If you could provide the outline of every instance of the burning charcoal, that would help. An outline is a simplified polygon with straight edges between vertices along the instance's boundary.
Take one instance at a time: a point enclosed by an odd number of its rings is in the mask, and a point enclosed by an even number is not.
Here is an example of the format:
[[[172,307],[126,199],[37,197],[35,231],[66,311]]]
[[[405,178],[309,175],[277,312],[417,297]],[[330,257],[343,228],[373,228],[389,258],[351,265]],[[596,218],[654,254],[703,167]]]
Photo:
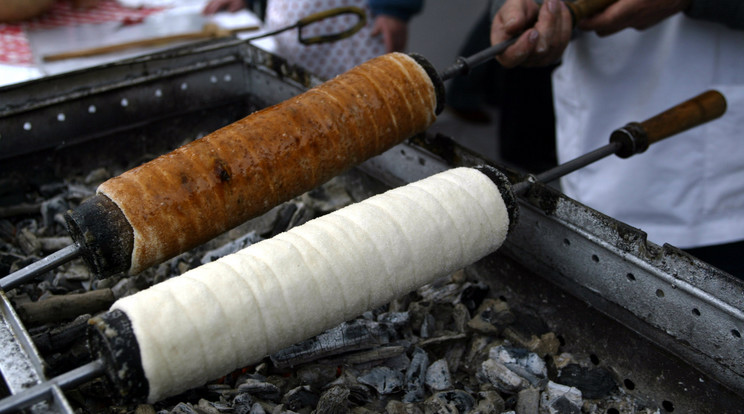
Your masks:
[[[501,413],[505,407],[505,403],[502,397],[494,390],[486,390],[478,392],[478,402],[472,413],[474,414],[478,414]]]
[[[480,307],[483,301],[486,297],[489,291],[489,286],[482,282],[472,283],[468,282],[463,285],[462,291],[460,295],[459,302],[465,305],[471,313]]]
[[[284,406],[291,410],[296,411],[304,407],[314,408],[319,403],[319,395],[312,391],[310,387],[305,385],[297,387],[287,392],[282,399]]]
[[[358,372],[352,369],[345,369],[340,377],[333,381],[327,386],[341,386],[347,388],[349,392],[348,400],[352,403],[360,406],[368,403],[374,399],[373,392],[370,387],[364,384],[361,384],[357,379]]]
[[[47,354],[57,350],[70,347],[74,343],[78,341],[85,341],[85,334],[88,327],[89,314],[84,314],[75,318],[72,322],[36,333],[32,337],[33,341],[40,353]]]
[[[261,240],[261,237],[258,236],[255,231],[252,231],[218,248],[206,252],[202,257],[200,263],[203,264],[209,263],[222,257],[236,252],[243,249]]]
[[[549,381],[544,392],[541,394],[540,405],[541,409],[550,414],[578,414],[581,412],[580,408],[582,405],[582,396],[581,391],[576,388],[559,384]]]
[[[424,403],[426,412],[445,413],[451,413],[455,414],[460,413],[466,413],[471,411],[475,405],[475,399],[467,392],[460,390],[451,390],[447,391],[439,392],[433,395]]]
[[[392,400],[388,402],[385,408],[386,414],[425,414],[419,408],[414,405],[410,403],[406,403],[399,401]]]
[[[553,355],[557,354],[560,346],[560,342],[554,332],[545,333],[539,336],[533,334],[529,337],[510,326],[505,328],[503,332],[504,337],[516,344],[538,354],[542,359],[547,355]]]
[[[266,414],[266,412],[261,404],[257,403],[254,403],[251,408],[250,410],[250,414]]]
[[[75,282],[85,281],[90,280],[91,276],[90,268],[81,263],[71,263],[67,268],[62,275],[66,281]]]
[[[18,263],[23,261],[25,258],[22,256],[9,252],[0,252],[0,276],[4,276],[10,273],[14,269],[20,268]]]
[[[385,347],[379,347],[364,351],[352,353],[353,354],[345,354],[339,357],[340,361],[346,364],[355,366],[368,364],[371,363],[379,363],[380,361],[392,359],[405,354],[406,348],[402,346],[387,346]],[[405,369],[409,364],[405,362],[406,358],[403,363],[402,369]],[[387,363],[386,366],[390,367]]]
[[[327,390],[321,395],[316,407],[315,414],[344,414],[348,412],[348,399],[350,392],[348,388],[336,385],[338,386],[333,386]]]
[[[392,325],[397,328],[404,326],[410,323],[410,314],[407,312],[386,312],[377,316],[377,321],[383,323]]]
[[[499,335],[504,327],[514,322],[515,318],[506,302],[501,300],[488,298],[483,302],[476,312],[476,316],[471,319],[468,325],[474,331],[487,335]]]
[[[195,410],[191,404],[187,403],[180,402],[169,412],[172,414],[202,414]]]
[[[367,373],[357,378],[360,383],[368,385],[375,389],[380,395],[385,395],[395,393],[401,390],[404,384],[404,376],[398,371],[393,370],[387,367],[382,366],[374,368]]]
[[[336,379],[337,370],[336,366],[320,364],[311,364],[298,367],[296,375],[302,384],[308,385],[312,388],[318,390],[322,388],[327,384]]]
[[[109,308],[115,299],[111,290],[105,289],[103,290],[97,290],[79,294],[72,294],[56,296],[52,296],[44,300],[19,304],[17,309],[23,320],[29,325],[38,325],[51,322],[56,322],[73,319],[79,315],[84,314],[94,314]]]
[[[434,303],[452,303],[458,296],[462,287],[454,283],[450,283],[451,279],[450,277],[446,277],[417,289],[417,293],[421,296],[422,300]]]
[[[106,168],[101,167],[93,170],[88,173],[83,182],[88,185],[97,186],[103,182],[107,180],[112,176],[110,172]]]
[[[553,358],[553,362],[555,366],[559,370],[570,364],[576,363],[574,357],[569,353],[561,353]]]
[[[431,313],[427,313],[424,317],[423,321],[420,327],[420,334],[419,334],[421,338],[427,338],[432,337],[436,328],[436,320]]]
[[[57,195],[66,191],[67,189],[67,184],[63,182],[51,182],[49,183],[45,183],[39,186],[39,194],[45,199],[49,199]]]
[[[426,385],[433,391],[444,391],[452,388],[452,380],[446,360],[440,359],[431,364],[426,371],[425,380]]]
[[[248,393],[257,398],[272,401],[278,401],[281,397],[281,390],[275,385],[258,379],[246,378],[237,388],[238,392],[243,393]]]
[[[88,186],[73,184],[68,185],[68,192],[66,198],[71,201],[79,203],[95,194],[95,190]]]
[[[27,228],[23,228],[18,235],[16,239],[18,244],[24,253],[28,256],[38,256],[41,251],[41,244],[35,234]]]
[[[536,354],[521,348],[502,346],[490,348],[489,354],[489,358],[498,360],[511,370],[529,381],[535,387],[540,381],[546,378],[547,374],[547,368],[544,360]]]
[[[528,414],[537,413],[538,411],[540,399],[540,391],[536,388],[532,387],[528,387],[518,392],[517,398],[517,402],[515,410],[517,414]]]
[[[413,352],[410,365],[405,376],[405,388],[406,392],[402,399],[403,402],[414,402],[423,401],[425,394],[425,390],[424,386],[425,382],[425,376],[429,363],[428,354],[423,349],[416,347]]]
[[[353,201],[341,179],[334,178],[322,186],[310,191],[303,197],[303,201],[305,201],[312,205],[313,209],[319,212],[319,215],[326,214],[334,211],[352,203]]]
[[[38,238],[41,245],[41,250],[46,253],[55,252],[74,243],[73,242],[70,236],[62,236],[60,237],[48,237]]]
[[[0,239],[5,241],[10,242],[14,239],[16,232],[16,227],[9,221],[4,219],[0,219]]]
[[[151,405],[147,404],[141,404],[136,407],[134,414],[156,414],[155,408]]]
[[[500,391],[511,394],[515,393],[527,386],[528,384],[527,380],[512,371],[499,361],[492,359],[488,359],[481,364],[481,369],[479,373],[482,380],[490,382],[493,385]]]
[[[574,387],[580,390],[584,398],[591,399],[595,399],[604,398],[615,390],[617,386],[610,372],[601,368],[595,368],[591,369],[579,366],[578,364],[570,364],[561,369],[556,381],[561,384]]]
[[[20,203],[22,204],[18,204],[7,206],[0,206],[0,218],[22,216],[34,215],[38,214],[41,205],[35,204]]]
[[[390,342],[391,338],[396,335],[392,326],[363,319],[356,319],[352,321],[345,322],[313,338],[301,342],[279,351],[270,356],[275,366],[280,367],[292,366],[351,351],[369,348]]]
[[[454,306],[451,313],[453,321],[452,326],[453,330],[458,333],[465,333],[467,325],[470,320],[470,313],[465,305],[459,303]]]
[[[233,413],[233,409],[225,404],[215,402],[211,402],[204,399],[200,399],[195,409],[202,414],[219,414],[229,412]]]
[[[42,222],[44,227],[51,228],[57,221],[56,217],[65,213],[70,207],[63,197],[60,195],[43,202],[40,209],[42,217]]]
[[[419,301],[417,302],[412,302],[408,308],[408,312],[410,316],[410,323],[415,333],[419,333],[426,317],[431,311],[432,307],[432,303],[427,301]]]

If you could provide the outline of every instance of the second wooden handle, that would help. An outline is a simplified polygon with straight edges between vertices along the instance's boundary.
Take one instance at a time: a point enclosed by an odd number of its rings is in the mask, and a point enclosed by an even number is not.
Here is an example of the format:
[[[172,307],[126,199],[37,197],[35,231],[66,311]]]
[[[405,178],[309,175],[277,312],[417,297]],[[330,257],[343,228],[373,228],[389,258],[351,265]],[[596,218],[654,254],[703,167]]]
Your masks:
[[[677,134],[717,118],[721,116],[725,113],[727,105],[725,98],[720,92],[713,90],[709,90],[693,98],[671,108],[647,120],[640,123],[648,138],[648,143],[652,144],[670,136]]]

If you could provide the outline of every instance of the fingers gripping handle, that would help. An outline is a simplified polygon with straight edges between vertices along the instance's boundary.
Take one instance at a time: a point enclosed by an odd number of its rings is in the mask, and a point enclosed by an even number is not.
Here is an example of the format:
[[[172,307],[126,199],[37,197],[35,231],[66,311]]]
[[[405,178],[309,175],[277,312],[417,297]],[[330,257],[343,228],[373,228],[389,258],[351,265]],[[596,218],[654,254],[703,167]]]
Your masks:
[[[669,137],[718,118],[725,113],[727,104],[725,98],[719,91],[709,90],[693,98],[675,106],[659,114],[640,123],[633,122],[613,132],[609,141],[619,146],[616,154],[622,158],[626,158],[638,153],[644,152],[650,145]]]
[[[580,21],[596,14],[602,11],[617,0],[577,0],[575,1],[566,1],[565,4],[571,12],[574,27]]]

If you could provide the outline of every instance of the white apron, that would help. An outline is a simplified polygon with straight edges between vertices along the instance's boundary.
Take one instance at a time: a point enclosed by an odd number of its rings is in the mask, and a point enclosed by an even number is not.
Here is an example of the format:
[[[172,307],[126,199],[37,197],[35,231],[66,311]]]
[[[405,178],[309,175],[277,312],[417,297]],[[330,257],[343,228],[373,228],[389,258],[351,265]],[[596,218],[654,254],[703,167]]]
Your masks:
[[[271,30],[294,24],[300,19],[310,14],[341,6],[357,6],[367,11],[367,25],[350,38],[330,43],[306,46],[298,42],[297,30],[288,31],[276,36],[277,54],[287,59],[292,63],[300,65],[321,78],[328,79],[385,52],[382,36],[370,37],[373,21],[366,0],[269,0],[267,7],[266,18],[267,28]],[[343,15],[307,27],[303,37],[309,37],[343,31],[357,23],[357,16]]]
[[[720,119],[653,145],[644,153],[625,159],[612,156],[565,177],[561,182],[567,195],[610,216],[644,230],[655,244],[669,243],[682,249],[744,240],[744,31],[734,31],[719,24],[691,19],[679,14],[645,31],[629,29],[603,39],[588,32],[571,42],[564,55],[563,63],[553,75],[556,105],[558,157],[563,162],[606,144],[613,130],[631,121],[641,121],[708,89],[717,89],[727,97],[728,111]]]

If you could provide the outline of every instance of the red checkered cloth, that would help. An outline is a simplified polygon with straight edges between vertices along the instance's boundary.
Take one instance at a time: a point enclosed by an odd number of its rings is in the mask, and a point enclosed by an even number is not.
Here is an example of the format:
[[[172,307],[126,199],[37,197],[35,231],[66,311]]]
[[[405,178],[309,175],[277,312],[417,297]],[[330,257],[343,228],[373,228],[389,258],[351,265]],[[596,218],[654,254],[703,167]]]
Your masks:
[[[149,15],[163,10],[163,8],[144,8],[134,9],[121,6],[114,0],[100,0],[94,7],[86,9],[75,9],[71,1],[57,1],[50,11],[39,17],[25,22],[10,24],[0,23],[0,63],[4,64],[25,65],[33,65],[33,58],[26,33],[27,29],[51,28],[112,21],[120,21],[124,23],[137,22]]]

